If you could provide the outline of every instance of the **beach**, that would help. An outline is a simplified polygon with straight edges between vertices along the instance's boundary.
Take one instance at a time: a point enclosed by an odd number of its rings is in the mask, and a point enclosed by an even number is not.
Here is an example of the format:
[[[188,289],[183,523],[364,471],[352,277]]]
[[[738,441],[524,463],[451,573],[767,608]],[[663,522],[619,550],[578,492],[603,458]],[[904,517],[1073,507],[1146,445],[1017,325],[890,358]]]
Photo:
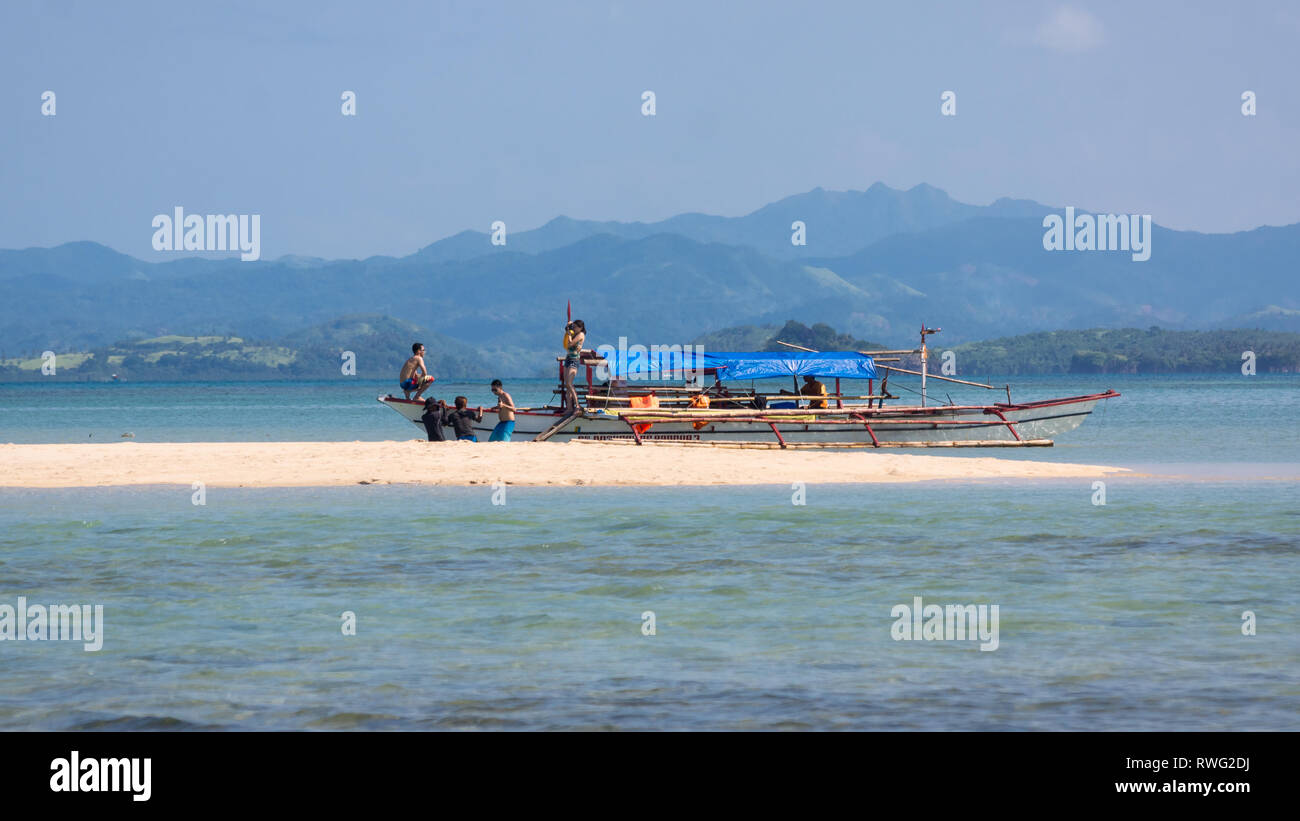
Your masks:
[[[894,483],[938,480],[1088,478],[1126,472],[1122,467],[980,457],[958,457],[896,452],[699,448],[665,445],[641,447],[599,442],[549,443],[431,443],[420,440],[366,442],[119,442],[104,444],[0,444],[0,487],[53,488],[194,484],[215,487],[319,487],[367,484],[402,484],[464,486],[500,483],[524,486],[687,486],[807,483]]]

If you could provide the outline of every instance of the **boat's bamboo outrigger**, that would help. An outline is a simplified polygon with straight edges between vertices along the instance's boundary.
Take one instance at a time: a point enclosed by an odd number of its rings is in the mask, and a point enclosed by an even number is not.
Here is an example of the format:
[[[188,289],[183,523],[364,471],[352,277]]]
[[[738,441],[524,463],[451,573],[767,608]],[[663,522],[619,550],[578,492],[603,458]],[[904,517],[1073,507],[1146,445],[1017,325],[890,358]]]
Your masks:
[[[515,440],[610,441],[632,444],[710,445],[728,447],[825,448],[1034,447],[1052,446],[1054,436],[1077,428],[1099,402],[1119,395],[1115,391],[1034,402],[1013,403],[1006,385],[1007,401],[983,405],[929,404],[929,379],[994,391],[996,386],[929,372],[927,338],[940,330],[922,326],[919,349],[825,353],[782,341],[792,352],[705,353],[687,348],[641,350],[640,357],[608,359],[592,351],[580,352],[587,384],[574,386],[580,405],[572,411],[554,406],[516,409]],[[885,405],[900,398],[889,392],[888,381],[893,374],[921,376],[921,405]],[[795,380],[795,392],[736,388],[733,383],[788,376]],[[421,403],[389,396],[379,399],[419,425]],[[834,392],[801,393],[797,377],[834,378]],[[843,392],[841,379],[866,379],[867,391]],[[893,364],[910,355],[920,355],[920,371]]]

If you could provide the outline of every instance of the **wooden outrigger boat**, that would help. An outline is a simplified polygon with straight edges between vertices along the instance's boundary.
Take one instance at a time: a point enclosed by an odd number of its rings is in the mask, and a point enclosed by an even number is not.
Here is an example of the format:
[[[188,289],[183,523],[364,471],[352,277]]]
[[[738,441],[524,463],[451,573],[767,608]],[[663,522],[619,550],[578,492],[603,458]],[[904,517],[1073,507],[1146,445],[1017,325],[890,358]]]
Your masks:
[[[928,373],[926,337],[938,330],[922,328],[920,349],[908,351],[819,352],[803,349],[787,352],[696,352],[675,347],[629,358],[583,351],[586,385],[575,385],[581,404],[576,411],[551,405],[516,409],[515,440],[696,444],[741,447],[819,448],[1018,447],[1052,445],[1055,437],[1079,427],[1099,402],[1121,395],[1115,391],[1029,402],[1011,402],[1009,386],[1005,386],[1007,401],[983,405],[929,404],[926,383],[933,379],[993,390],[995,386]],[[920,405],[885,404],[900,399],[888,391],[888,379],[896,372],[921,376]],[[420,427],[423,402],[383,395],[377,399]],[[802,375],[834,380],[835,390],[822,396],[799,395],[797,381]],[[793,376],[795,392],[733,387],[737,382]],[[881,363],[899,361],[887,355],[920,354],[920,372]],[[489,414],[475,427],[480,440],[485,440],[497,420]],[[843,393],[843,380],[866,381],[865,393]]]

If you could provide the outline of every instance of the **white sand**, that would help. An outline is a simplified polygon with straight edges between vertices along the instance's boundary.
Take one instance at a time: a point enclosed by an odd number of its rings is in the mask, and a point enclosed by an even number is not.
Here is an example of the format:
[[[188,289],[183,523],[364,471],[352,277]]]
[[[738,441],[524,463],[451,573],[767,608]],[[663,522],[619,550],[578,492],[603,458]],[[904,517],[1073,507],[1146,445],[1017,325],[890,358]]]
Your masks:
[[[978,457],[953,457],[900,452],[761,450],[632,446],[600,443],[432,443],[410,440],[392,442],[148,443],[0,445],[0,487],[42,488],[203,483],[213,487],[277,487],[404,483],[438,485],[506,484],[523,485],[698,485],[818,483],[887,483],[948,479],[1099,477],[1125,471],[1113,467]]]

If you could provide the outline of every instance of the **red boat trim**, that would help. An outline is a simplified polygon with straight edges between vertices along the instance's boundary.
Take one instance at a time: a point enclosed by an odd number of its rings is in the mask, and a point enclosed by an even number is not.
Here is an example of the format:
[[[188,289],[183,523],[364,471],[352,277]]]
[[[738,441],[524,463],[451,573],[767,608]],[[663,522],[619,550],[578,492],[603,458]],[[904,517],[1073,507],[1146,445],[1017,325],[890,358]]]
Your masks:
[[[1104,393],[1035,402],[1021,403],[995,403],[994,407],[1005,410],[1016,410],[1033,409],[1113,398],[1122,395],[1113,390],[1109,390]]]
[[[1007,426],[1016,441],[1021,441],[1021,438],[1016,429],[1013,423],[1007,420],[1001,410],[994,408],[989,411],[989,413],[996,414]]]

